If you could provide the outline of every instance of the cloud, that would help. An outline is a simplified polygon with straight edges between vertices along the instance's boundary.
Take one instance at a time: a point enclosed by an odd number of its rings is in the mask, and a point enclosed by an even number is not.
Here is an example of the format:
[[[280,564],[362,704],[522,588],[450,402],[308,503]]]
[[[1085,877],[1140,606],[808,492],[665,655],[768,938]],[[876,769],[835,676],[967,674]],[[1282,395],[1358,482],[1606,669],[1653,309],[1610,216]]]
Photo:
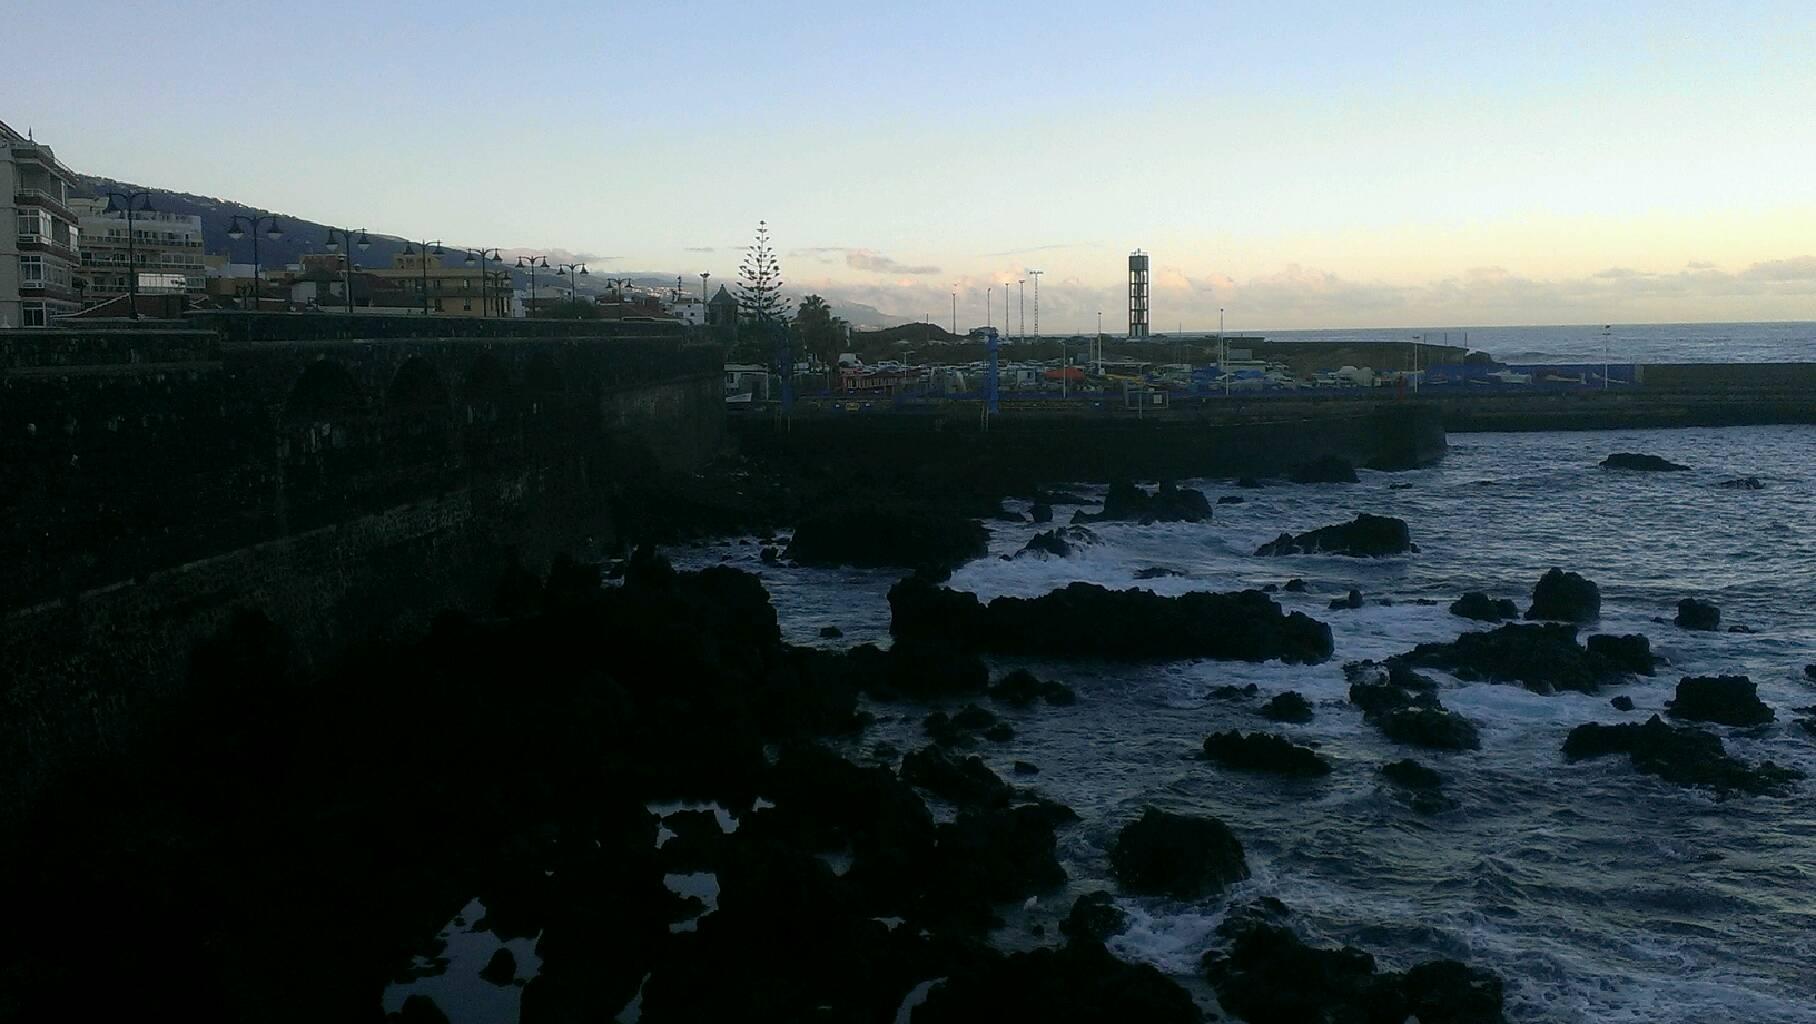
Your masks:
[[[1037,252],[1060,250],[1086,247],[1084,243],[1056,243],[989,253],[979,254],[985,258],[1011,256]]]
[[[702,246],[700,247],[686,247],[682,250],[687,253],[700,254],[711,254],[716,252],[717,248],[713,246]]]
[[[845,258],[846,265],[854,269],[886,274],[927,275],[939,274],[941,268],[933,265],[914,265],[904,264],[887,256],[867,250],[855,249],[846,251]]]

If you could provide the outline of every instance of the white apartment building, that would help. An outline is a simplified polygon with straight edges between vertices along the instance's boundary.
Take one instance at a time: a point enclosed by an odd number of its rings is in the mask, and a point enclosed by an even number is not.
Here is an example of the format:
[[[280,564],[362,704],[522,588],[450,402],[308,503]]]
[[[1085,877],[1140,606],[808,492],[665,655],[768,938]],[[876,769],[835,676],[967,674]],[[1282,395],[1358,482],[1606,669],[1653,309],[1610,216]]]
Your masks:
[[[70,207],[69,190],[75,175],[57,160],[50,148],[21,135],[0,121],[0,269],[0,327],[48,327],[52,317],[78,311],[80,296],[76,288],[80,247],[80,230],[77,216]]]

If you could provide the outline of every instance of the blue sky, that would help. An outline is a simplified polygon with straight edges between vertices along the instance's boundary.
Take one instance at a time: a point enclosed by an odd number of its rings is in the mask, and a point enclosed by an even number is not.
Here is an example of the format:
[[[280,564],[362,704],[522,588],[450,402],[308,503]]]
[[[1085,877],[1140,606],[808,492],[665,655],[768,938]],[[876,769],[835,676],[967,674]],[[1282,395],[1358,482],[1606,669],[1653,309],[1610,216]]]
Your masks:
[[[809,4],[503,5],[495,3],[77,3],[58,5],[58,24],[8,56],[42,66],[10,77],[0,117],[35,132],[75,168],[413,237],[585,253],[607,270],[735,276],[738,252],[761,217],[774,229],[791,287],[945,319],[956,286],[964,322],[984,320],[983,289],[1041,266],[1043,326],[1121,325],[1123,257],[1138,245],[1154,254],[1156,325],[1212,325],[1220,305],[1241,328],[1816,318],[1816,4],[1472,4]]]

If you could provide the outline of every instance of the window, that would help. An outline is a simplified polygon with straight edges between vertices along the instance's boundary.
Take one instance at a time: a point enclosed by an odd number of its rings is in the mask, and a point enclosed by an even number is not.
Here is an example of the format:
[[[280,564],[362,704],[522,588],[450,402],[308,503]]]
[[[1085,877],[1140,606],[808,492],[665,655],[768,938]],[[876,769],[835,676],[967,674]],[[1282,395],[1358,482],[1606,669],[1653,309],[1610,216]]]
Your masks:
[[[22,327],[44,327],[48,325],[48,317],[45,302],[24,302],[21,307]]]
[[[51,237],[51,219],[45,211],[31,209],[17,211],[17,233],[21,241],[49,241]]]
[[[21,255],[19,259],[21,284],[41,284],[44,279],[44,265],[43,256],[34,255]]]
[[[469,300],[463,302],[463,312],[471,312],[473,307],[471,301]]]

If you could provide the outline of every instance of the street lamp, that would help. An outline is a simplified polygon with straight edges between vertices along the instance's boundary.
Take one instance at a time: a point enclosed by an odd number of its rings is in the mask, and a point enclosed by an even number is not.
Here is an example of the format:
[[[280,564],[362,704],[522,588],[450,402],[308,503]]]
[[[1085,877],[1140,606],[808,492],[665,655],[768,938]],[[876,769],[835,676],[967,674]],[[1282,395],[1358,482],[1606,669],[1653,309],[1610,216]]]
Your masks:
[[[530,272],[529,276],[530,284],[529,307],[526,311],[526,316],[534,315],[536,300],[536,269],[541,268],[545,269],[549,266],[546,256],[539,255],[531,256],[519,255],[517,263],[519,269],[527,267]]]
[[[260,308],[261,286],[262,282],[259,243],[260,225],[269,222],[264,232],[265,236],[275,242],[283,237],[281,226],[274,215],[233,215],[226,237],[236,241],[251,235],[254,264],[253,293],[253,307],[255,311]]]
[[[408,242],[402,252],[404,256],[420,256],[419,264],[420,272],[420,291],[423,315],[428,315],[429,309],[427,268],[430,255],[440,258],[446,254],[440,241],[422,242],[414,246]],[[431,252],[430,245],[435,246]]]
[[[482,317],[488,317],[492,314],[488,296],[488,288],[491,272],[484,266],[488,262],[502,262],[502,255],[497,248],[465,249],[466,256],[463,262],[466,267],[479,266],[481,275]]]
[[[1101,310],[1097,312],[1097,335],[1095,340],[1097,353],[1097,372],[1101,378],[1103,371],[1102,367],[1103,357],[1103,346],[1104,340],[1102,326],[1102,318],[1103,314]]]
[[[953,287],[952,298],[952,332],[955,337],[957,336],[957,322],[956,315],[957,293],[958,285],[956,282]]]
[[[570,301],[578,302],[577,292],[578,276],[584,276],[588,274],[587,267],[583,264],[572,263],[558,265],[557,276],[568,276],[570,285]]]
[[[349,251],[345,253],[343,261],[344,269],[344,283],[347,312],[351,314],[354,310],[352,287],[352,276],[353,266],[351,249],[356,248],[363,252],[371,246],[365,229],[357,229],[357,238],[354,229],[329,227],[327,231],[326,249],[330,252],[337,252],[343,243],[348,245]]]
[[[138,319],[137,292],[136,243],[134,225],[134,213],[140,211],[151,212],[153,208],[150,201],[151,193],[147,190],[137,190],[129,192],[105,192],[108,202],[105,212],[112,213],[124,212],[128,230],[128,282],[132,319]]]

